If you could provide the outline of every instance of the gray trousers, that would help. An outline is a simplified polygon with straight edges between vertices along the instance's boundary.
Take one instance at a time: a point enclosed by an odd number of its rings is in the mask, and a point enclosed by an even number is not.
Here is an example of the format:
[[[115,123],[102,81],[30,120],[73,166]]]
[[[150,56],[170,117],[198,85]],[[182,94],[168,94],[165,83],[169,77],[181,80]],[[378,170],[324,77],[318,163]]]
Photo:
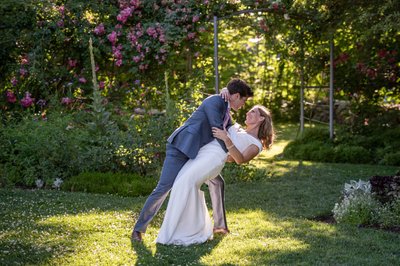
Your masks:
[[[189,159],[188,157],[168,142],[166,150],[166,156],[159,181],[156,187],[147,199],[144,205],[137,221],[134,227],[134,231],[145,233],[150,222],[157,213],[165,200],[174,183],[176,177],[183,166]],[[214,228],[227,228],[225,213],[224,198],[224,179],[220,175],[215,178],[208,181],[207,184],[209,188],[213,210]]]

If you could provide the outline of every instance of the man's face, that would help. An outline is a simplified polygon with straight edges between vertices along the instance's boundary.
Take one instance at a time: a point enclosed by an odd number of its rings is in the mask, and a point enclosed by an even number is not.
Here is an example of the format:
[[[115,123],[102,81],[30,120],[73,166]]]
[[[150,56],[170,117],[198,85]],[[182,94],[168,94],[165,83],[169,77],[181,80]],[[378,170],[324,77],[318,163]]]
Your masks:
[[[239,93],[234,93],[236,94],[231,95],[229,102],[232,109],[236,111],[243,107],[245,103],[248,98],[249,97],[241,97]]]

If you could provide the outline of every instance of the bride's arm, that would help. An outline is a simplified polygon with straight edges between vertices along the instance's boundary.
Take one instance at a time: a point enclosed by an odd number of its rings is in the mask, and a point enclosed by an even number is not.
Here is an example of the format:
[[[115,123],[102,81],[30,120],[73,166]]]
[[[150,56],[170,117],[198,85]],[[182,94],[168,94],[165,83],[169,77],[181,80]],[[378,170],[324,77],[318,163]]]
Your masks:
[[[232,141],[229,137],[227,133],[227,131],[217,128],[213,127],[212,129],[213,133],[213,136],[222,140],[223,140],[229,152],[230,156],[237,164],[240,164],[248,162],[252,159],[259,154],[259,149],[256,145],[252,144],[242,153],[236,148]]]
[[[228,155],[226,162],[233,163],[231,162],[235,162],[235,161],[232,156]]]

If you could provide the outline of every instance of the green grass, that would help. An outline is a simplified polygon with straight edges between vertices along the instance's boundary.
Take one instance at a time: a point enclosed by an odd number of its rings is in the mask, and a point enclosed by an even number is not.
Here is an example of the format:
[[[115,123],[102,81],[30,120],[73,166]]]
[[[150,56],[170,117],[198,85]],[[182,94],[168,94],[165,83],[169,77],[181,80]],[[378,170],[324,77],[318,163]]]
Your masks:
[[[387,175],[395,173],[399,168],[367,165],[333,164],[277,160],[266,154],[260,157],[254,164],[268,169],[268,173],[263,179],[253,182],[228,183],[226,190],[227,217],[231,233],[224,237],[218,236],[205,244],[186,247],[163,246],[154,243],[164,214],[164,209],[156,216],[144,237],[144,244],[131,244],[130,239],[131,230],[146,197],[123,197],[117,196],[42,190],[0,190],[0,265],[203,265],[398,265],[400,258],[400,234],[381,230],[320,222],[313,219],[318,216],[329,214],[340,196],[344,183],[350,180],[367,179],[374,175]],[[294,125],[282,130],[282,135],[293,136]],[[282,137],[276,145],[284,144],[286,140]],[[283,133],[287,129],[292,133]]]

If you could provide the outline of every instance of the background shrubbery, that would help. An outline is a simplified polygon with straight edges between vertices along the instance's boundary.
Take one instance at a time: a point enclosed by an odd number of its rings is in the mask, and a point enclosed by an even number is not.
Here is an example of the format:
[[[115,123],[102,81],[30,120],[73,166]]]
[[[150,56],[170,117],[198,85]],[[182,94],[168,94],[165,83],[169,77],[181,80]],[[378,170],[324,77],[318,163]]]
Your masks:
[[[124,172],[135,173],[142,176],[157,175],[165,153],[165,140],[176,124],[163,115],[158,116],[150,115],[140,115],[132,117],[120,116],[117,121],[109,122],[103,132],[91,130],[89,113],[83,113],[67,114],[62,112],[54,113],[48,115],[46,120],[30,115],[6,127],[0,128],[0,162],[1,170],[0,174],[1,186],[14,185],[26,187],[31,187],[35,185],[35,180],[42,179],[49,188],[55,178],[67,179],[72,176],[88,171],[107,172]]]
[[[394,127],[381,127],[372,129],[370,132],[353,132],[347,128],[342,127],[337,130],[335,138],[332,141],[329,137],[328,129],[319,127],[311,128],[306,128],[302,136],[288,144],[284,150],[284,157],[288,159],[309,160],[313,161],[339,163],[356,163],[367,164],[400,165],[400,142],[398,136],[400,136],[400,126]]]
[[[74,176],[69,179],[63,184],[62,189],[68,191],[76,191],[104,194],[116,194],[122,196],[128,196],[132,197],[143,196],[150,194],[157,184],[158,178],[154,177],[144,177],[138,174],[116,173],[85,172],[75,176]]]

